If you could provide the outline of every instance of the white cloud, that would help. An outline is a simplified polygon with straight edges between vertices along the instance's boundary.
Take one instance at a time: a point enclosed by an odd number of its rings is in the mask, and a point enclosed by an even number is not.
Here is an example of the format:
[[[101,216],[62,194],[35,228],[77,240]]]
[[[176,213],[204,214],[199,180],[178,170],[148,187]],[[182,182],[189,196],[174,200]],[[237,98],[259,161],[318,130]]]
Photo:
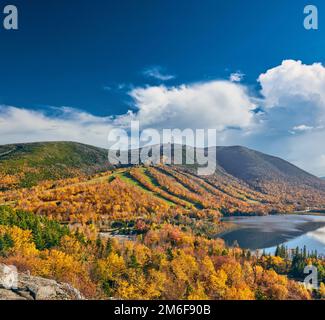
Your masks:
[[[265,130],[276,130],[279,134],[278,141],[273,142],[279,147],[280,143],[285,150],[282,156],[311,172],[318,175],[325,175],[325,165],[322,159],[325,152],[324,144],[325,138],[325,67],[320,63],[316,63],[309,65],[304,64],[300,61],[290,60],[284,60],[281,65],[268,70],[259,76],[258,80],[262,88],[261,92],[264,97],[263,103],[267,112],[267,124]],[[284,131],[287,131],[292,134],[290,138],[286,138]]]
[[[183,85],[176,87],[157,86],[141,88],[136,88],[130,92],[138,111],[127,116],[140,121],[141,125],[146,127],[150,126],[158,128],[178,128],[182,129],[189,128],[197,129],[206,128],[214,128],[221,131],[231,128],[247,130],[251,129],[255,124],[255,117],[252,111],[256,106],[252,101],[245,87],[228,81],[210,81],[212,82],[199,83],[188,85]]]
[[[143,74],[147,77],[153,78],[157,79],[161,81],[166,81],[171,80],[175,78],[175,75],[164,73],[162,67],[158,66],[154,66],[149,68],[148,68],[143,71]]]
[[[262,88],[261,92],[265,98],[265,106],[269,108],[283,106],[296,102],[303,102],[312,103],[316,106],[325,106],[325,68],[319,63],[315,63],[311,65],[304,65],[301,61],[289,60],[284,60],[280,66],[270,69],[265,73],[260,75],[258,79]]]
[[[231,74],[229,78],[230,81],[233,82],[241,82],[243,79],[245,75],[246,74],[241,73],[243,72],[238,71],[236,72]]]
[[[223,145],[237,142],[241,137],[243,130],[247,135],[256,125],[256,116],[252,111],[255,107],[245,87],[228,81],[210,81],[212,82],[199,83],[175,87],[157,86],[132,89],[130,94],[134,101],[136,112],[131,111],[121,116],[98,117],[86,112],[67,107],[57,108],[50,114],[45,112],[6,106],[0,106],[0,143],[66,140],[76,141],[104,147],[107,147],[107,136],[110,129],[114,128],[129,127],[131,120],[138,120],[142,129],[150,127],[160,129],[176,128],[183,129],[187,128],[202,129],[214,128],[219,131],[218,142]],[[230,128],[234,130],[226,130]]]
[[[85,112],[70,108],[57,108],[55,116],[48,116],[45,112],[7,106],[0,106],[0,144],[4,144],[21,142],[52,141],[74,141],[86,143],[104,147],[107,146],[106,138],[107,139],[108,131],[112,128],[113,122],[112,117],[97,117]]]
[[[294,131],[302,132],[309,131],[314,129],[314,127],[305,125],[304,124],[302,125],[295,126],[291,129]]]

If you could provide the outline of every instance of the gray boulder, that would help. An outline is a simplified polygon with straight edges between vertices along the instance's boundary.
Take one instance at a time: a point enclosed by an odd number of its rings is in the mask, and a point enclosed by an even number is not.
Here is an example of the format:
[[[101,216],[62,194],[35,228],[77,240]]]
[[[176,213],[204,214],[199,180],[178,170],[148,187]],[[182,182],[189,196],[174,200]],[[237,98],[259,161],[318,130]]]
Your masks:
[[[60,283],[54,280],[33,276],[27,273],[20,273],[13,267],[0,264],[0,300],[82,300],[84,298],[79,291],[68,284],[64,283]]]

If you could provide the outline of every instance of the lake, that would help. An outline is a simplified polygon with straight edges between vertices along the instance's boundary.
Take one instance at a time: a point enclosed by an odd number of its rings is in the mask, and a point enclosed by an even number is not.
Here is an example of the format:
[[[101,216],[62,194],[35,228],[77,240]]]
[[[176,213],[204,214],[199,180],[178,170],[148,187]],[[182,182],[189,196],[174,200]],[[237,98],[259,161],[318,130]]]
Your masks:
[[[235,227],[217,237],[224,239],[227,245],[231,246],[236,240],[241,248],[253,250],[261,249],[268,253],[274,254],[277,245],[283,244],[290,249],[298,247],[302,248],[305,244],[308,251],[317,250],[318,254],[325,255],[325,215],[321,216],[313,215],[297,215],[292,214],[288,215],[281,215],[245,217],[238,217],[224,218],[223,221]]]

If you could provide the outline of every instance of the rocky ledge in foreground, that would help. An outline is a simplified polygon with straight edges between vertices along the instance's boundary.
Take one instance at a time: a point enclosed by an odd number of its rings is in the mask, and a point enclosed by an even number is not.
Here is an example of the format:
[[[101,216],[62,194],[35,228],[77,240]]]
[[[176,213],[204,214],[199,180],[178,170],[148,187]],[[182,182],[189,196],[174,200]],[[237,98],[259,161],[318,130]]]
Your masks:
[[[54,280],[32,276],[27,273],[18,273],[6,265],[0,264],[0,300],[83,300],[83,297],[79,291],[68,284],[64,283],[59,283]]]

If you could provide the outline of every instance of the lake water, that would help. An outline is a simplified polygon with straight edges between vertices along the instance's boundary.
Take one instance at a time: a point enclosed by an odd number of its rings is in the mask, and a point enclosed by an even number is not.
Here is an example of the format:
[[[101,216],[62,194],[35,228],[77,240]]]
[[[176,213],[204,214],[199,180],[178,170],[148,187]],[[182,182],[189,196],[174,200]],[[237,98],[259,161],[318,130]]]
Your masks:
[[[325,215],[321,216],[311,215],[272,215],[274,216],[250,217],[235,217],[222,219],[227,223],[233,224],[235,228],[218,236],[224,239],[227,245],[232,245],[236,240],[241,248],[254,250],[259,249],[264,250],[268,253],[274,254],[277,245],[283,244],[290,249],[295,249],[297,246],[301,248],[306,245],[308,251],[316,250],[320,254],[325,255]]]

